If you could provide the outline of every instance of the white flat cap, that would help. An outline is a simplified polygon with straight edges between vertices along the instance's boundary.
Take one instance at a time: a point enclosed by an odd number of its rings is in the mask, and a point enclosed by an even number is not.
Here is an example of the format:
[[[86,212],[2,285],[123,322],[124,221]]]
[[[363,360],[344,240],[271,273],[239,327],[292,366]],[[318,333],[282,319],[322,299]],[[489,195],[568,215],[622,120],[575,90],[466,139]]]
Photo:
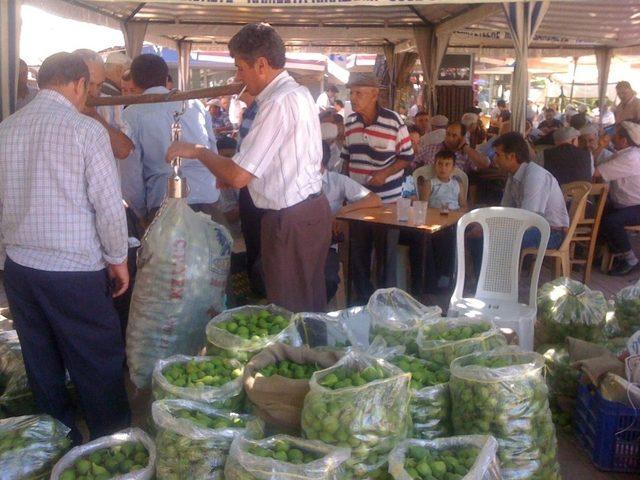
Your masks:
[[[338,127],[334,123],[324,122],[320,124],[321,128],[321,134],[322,140],[334,140],[338,135]]]
[[[580,132],[572,127],[563,127],[556,130],[553,135],[554,142],[558,143],[561,142],[566,142],[574,139],[580,137]]]
[[[588,124],[580,130],[580,135],[594,135],[599,136],[599,130],[597,126],[593,124]]]
[[[446,116],[442,115],[437,115],[431,118],[431,125],[435,127],[445,127],[449,124],[449,120]]]
[[[640,145],[640,124],[635,123],[630,121],[622,121],[621,125],[627,132],[631,138],[631,139],[636,145]]]
[[[461,123],[468,127],[477,123],[479,118],[477,114],[473,113],[466,113],[462,116],[461,121]]]

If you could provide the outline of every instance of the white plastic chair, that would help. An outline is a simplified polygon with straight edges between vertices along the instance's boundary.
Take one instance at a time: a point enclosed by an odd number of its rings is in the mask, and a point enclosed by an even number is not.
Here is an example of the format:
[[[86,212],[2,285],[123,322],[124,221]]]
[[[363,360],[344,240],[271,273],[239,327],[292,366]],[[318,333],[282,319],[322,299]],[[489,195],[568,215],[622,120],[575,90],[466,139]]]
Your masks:
[[[457,225],[457,278],[455,290],[451,298],[448,316],[484,316],[492,320],[499,328],[513,330],[518,334],[520,346],[526,350],[533,350],[534,328],[537,311],[537,285],[544,255],[549,240],[550,230],[548,222],[540,215],[521,209],[501,207],[491,207],[474,210],[461,218]],[[481,224],[483,231],[483,257],[475,297],[471,298],[463,298],[465,275],[465,230],[472,223]],[[523,234],[530,228],[537,228],[540,232],[541,239],[531,277],[529,300],[528,305],[518,303],[519,283],[519,261]]]

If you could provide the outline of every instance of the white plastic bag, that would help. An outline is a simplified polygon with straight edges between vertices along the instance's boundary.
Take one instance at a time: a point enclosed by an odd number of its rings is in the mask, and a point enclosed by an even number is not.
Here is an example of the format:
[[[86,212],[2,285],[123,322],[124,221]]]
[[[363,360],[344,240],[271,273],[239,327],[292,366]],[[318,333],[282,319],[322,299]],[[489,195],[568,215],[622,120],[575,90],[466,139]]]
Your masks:
[[[239,411],[244,397],[242,373],[244,367],[235,359],[216,359],[227,363],[229,367],[241,372],[232,380],[219,387],[210,386],[194,387],[181,387],[170,383],[164,374],[165,369],[174,364],[182,364],[190,362],[204,362],[217,360],[213,357],[200,356],[192,357],[181,355],[176,355],[165,360],[158,361],[153,372],[152,389],[154,399],[175,398],[197,401],[230,411]]]
[[[386,460],[386,456],[397,442],[406,438],[410,423],[409,403],[411,394],[409,386],[410,375],[387,362],[355,350],[349,352],[332,367],[314,373],[310,382],[310,391],[305,398],[302,414],[302,430],[305,437],[338,446],[348,445],[352,447],[352,457],[348,464],[358,464],[375,465]],[[346,378],[347,374],[352,376],[356,374],[364,379],[365,383],[359,382],[359,386],[352,386],[334,389],[322,385],[329,378]],[[373,369],[384,373],[384,378],[366,382],[368,373]]]
[[[435,458],[438,453],[452,453],[451,457],[457,461],[455,453],[463,449],[477,449],[478,453],[466,474],[455,472],[461,480],[501,480],[500,470],[496,456],[498,445],[497,441],[491,436],[470,435],[429,440],[419,440],[413,439],[407,440],[396,446],[389,456],[389,471],[395,480],[410,480],[414,478],[406,468],[415,468],[407,465],[407,456],[420,457],[419,469],[426,473],[431,472],[435,478],[444,478],[440,476],[435,476],[433,467],[435,462],[441,462],[435,468],[441,468],[447,464]],[[468,467],[460,465],[466,471]]]
[[[263,434],[264,424],[251,415],[242,415],[221,410],[200,403],[187,400],[174,399],[155,401],[152,405],[152,414],[155,426],[157,427],[156,444],[158,459],[156,463],[156,480],[171,480],[177,478],[205,480],[215,480],[222,477],[226,460],[232,441],[236,435],[245,434],[252,438],[261,438]],[[181,415],[185,411],[221,422],[233,422],[234,426],[218,426],[203,424]]]
[[[285,435],[277,435],[263,440],[253,441],[241,435],[234,438],[225,469],[225,480],[336,480],[341,471],[342,465],[350,456],[348,448],[338,448],[316,441],[302,439]],[[275,448],[279,444],[286,444],[292,449],[317,455],[319,459],[306,463],[296,464],[251,453],[250,449],[258,447],[269,448]]]
[[[128,366],[133,383],[140,388],[148,386],[156,361],[177,354],[195,355],[206,343],[204,332],[209,319],[224,309],[224,295],[230,264],[232,238],[224,227],[213,222],[209,216],[192,211],[185,199],[167,198],[144,237],[138,255],[138,270],[132,296],[126,342]]]
[[[448,367],[455,358],[479,351],[489,351],[507,344],[506,339],[499,329],[489,320],[482,317],[458,317],[454,318],[443,318],[436,322],[430,324],[421,329],[418,335],[417,342],[420,357],[443,365]]]
[[[126,474],[111,477],[110,480],[152,480],[154,473],[154,468],[156,460],[156,450],[155,445],[151,438],[143,431],[137,428],[129,428],[121,431],[117,433],[99,438],[81,446],[74,447],[57,462],[53,469],[50,480],[61,480],[61,477],[66,470],[72,468],[76,461],[89,456],[94,452],[116,446],[131,442],[140,443],[145,447],[148,453],[148,461],[145,467]]]
[[[222,356],[236,359],[243,363],[247,362],[256,354],[268,346],[277,343],[285,343],[295,346],[301,346],[301,341],[292,318],[293,314],[288,310],[273,304],[262,306],[256,306],[248,305],[224,311],[209,321],[206,327],[206,335],[208,343],[207,352],[210,355]],[[257,314],[266,310],[270,315],[278,315],[288,320],[288,326],[276,334],[254,339],[245,339],[217,326],[221,323],[233,321],[239,316],[247,316]]]
[[[70,429],[60,422],[47,415],[29,415],[0,420],[0,479],[5,480],[42,479],[47,478],[56,461],[63,455],[70,446],[70,442],[67,437]]]
[[[389,346],[404,345],[408,354],[413,355],[418,353],[416,339],[421,328],[425,323],[436,321],[441,317],[442,311],[438,306],[424,306],[404,291],[397,288],[378,289],[370,298],[367,308],[371,316],[371,321],[370,341],[377,336],[383,337]]]

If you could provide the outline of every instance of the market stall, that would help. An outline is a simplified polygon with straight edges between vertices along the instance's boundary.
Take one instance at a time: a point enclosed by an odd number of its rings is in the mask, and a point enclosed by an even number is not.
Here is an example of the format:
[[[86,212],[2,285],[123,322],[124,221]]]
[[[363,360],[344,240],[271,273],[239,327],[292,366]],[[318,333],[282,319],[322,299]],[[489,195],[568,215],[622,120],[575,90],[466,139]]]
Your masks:
[[[624,0],[611,5],[592,0],[519,2],[507,3],[492,1],[464,2],[455,0],[403,2],[403,6],[389,1],[365,2],[356,0],[341,3],[339,9],[332,3],[316,2],[312,5],[281,2],[274,5],[245,2],[208,2],[174,1],[141,3],[120,1],[66,0],[24,0],[25,4],[33,5],[59,15],[123,30],[129,55],[139,52],[145,39],[183,52],[183,73],[187,73],[188,51],[207,50],[224,47],[231,36],[245,23],[265,21],[276,27],[290,50],[318,51],[367,52],[384,54],[395,70],[391,83],[399,87],[402,71],[399,55],[409,51],[416,52],[425,72],[425,105],[432,111],[436,110],[435,82],[440,62],[445,52],[518,51],[512,102],[517,113],[515,123],[520,128],[524,125],[527,85],[526,58],[533,55],[571,55],[597,52],[600,77],[600,98],[604,96],[608,66],[615,52],[636,51],[640,48],[636,40],[640,26],[633,18],[638,9],[633,0]],[[2,42],[4,54],[0,57],[7,67],[16,64],[18,53],[16,43]],[[3,117],[10,112],[11,87],[3,87]],[[19,0],[4,0],[2,6],[17,15]],[[3,68],[3,84],[8,85],[11,70]],[[18,31],[2,29],[17,38]]]

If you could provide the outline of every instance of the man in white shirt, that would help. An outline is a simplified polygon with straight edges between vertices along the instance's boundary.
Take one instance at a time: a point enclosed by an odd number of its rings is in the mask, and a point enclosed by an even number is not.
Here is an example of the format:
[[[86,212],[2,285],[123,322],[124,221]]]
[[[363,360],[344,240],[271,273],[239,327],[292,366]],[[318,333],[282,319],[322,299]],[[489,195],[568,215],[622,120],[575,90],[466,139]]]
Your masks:
[[[613,268],[608,274],[616,276],[622,276],[638,269],[640,264],[632,249],[624,226],[640,225],[640,125],[629,121],[625,121],[616,126],[615,134],[612,139],[617,153],[606,162],[598,166],[594,174],[594,178],[601,178],[610,184],[609,198],[612,203],[612,208],[607,209],[602,218],[601,231],[608,244],[610,250],[614,253],[621,253],[624,257],[623,261]]]
[[[321,112],[329,109],[333,108],[337,93],[338,93],[338,89],[336,86],[332,85],[324,92],[320,94],[316,102],[316,104]]]
[[[70,428],[74,442],[78,443],[83,439],[76,426],[76,410],[65,386],[65,370],[68,371],[92,439],[126,428],[129,424],[130,415],[124,383],[125,352],[121,326],[111,298],[126,292],[129,281],[127,266],[127,227],[115,162],[107,133],[99,122],[78,112],[84,108],[90,75],[82,57],[67,53],[59,53],[45,59],[39,71],[39,92],[32,102],[0,124],[0,181],[1,255],[6,254],[4,282],[30,385],[39,410],[61,421]]]
[[[219,156],[203,146],[177,142],[172,145],[167,154],[168,161],[178,156],[200,159],[214,174],[220,183],[237,189],[246,186],[257,208],[265,209],[261,225],[261,249],[267,300],[295,312],[306,311],[322,311],[326,308],[325,263],[331,238],[331,216],[328,202],[322,191],[322,148],[318,110],[307,88],[299,85],[284,68],[286,60],[284,43],[273,28],[265,24],[250,24],[243,27],[229,42],[229,49],[237,68],[237,79],[245,84],[247,92],[256,96],[257,113],[237,152],[232,159]]]

